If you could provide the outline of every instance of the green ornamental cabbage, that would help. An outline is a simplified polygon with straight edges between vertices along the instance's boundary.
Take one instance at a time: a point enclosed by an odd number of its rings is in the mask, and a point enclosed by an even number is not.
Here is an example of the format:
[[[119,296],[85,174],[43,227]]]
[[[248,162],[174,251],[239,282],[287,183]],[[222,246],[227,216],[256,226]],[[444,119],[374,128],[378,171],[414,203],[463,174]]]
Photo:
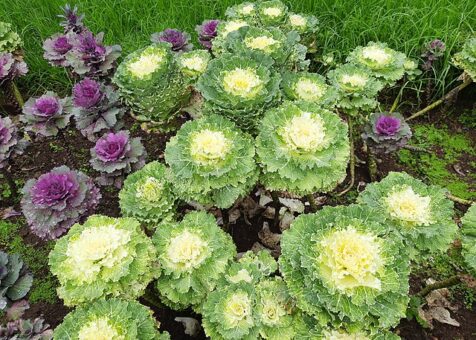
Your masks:
[[[257,22],[257,5],[252,2],[243,2],[243,3],[228,7],[226,10],[225,15],[228,20],[243,20],[249,23],[256,24]]]
[[[288,8],[284,3],[278,0],[270,0],[268,1],[263,1],[258,4],[258,11],[257,15],[261,24],[264,26],[279,26],[285,22],[287,18]]]
[[[249,135],[242,132],[230,121],[220,116],[211,115],[184,124],[174,137],[167,143],[165,151],[165,161],[170,166],[171,180],[175,187],[175,191],[179,197],[185,200],[192,201],[207,205],[212,205],[222,208],[228,208],[240,197],[246,195],[257,181],[258,171],[254,158],[255,152],[254,141]]]
[[[198,81],[197,88],[205,99],[204,107],[205,113],[214,113],[222,115],[233,121],[242,129],[251,132],[255,131],[265,110],[276,102],[280,97],[279,85],[281,79],[279,73],[273,69],[273,59],[260,53],[253,53],[238,55],[224,53],[217,58],[211,61],[207,70]]]
[[[224,50],[232,54],[245,54],[249,51],[262,53],[270,57],[275,61],[274,66],[281,72],[283,68],[291,70],[304,70],[308,68],[309,62],[306,58],[306,47],[298,43],[300,40],[299,34],[293,31],[286,34],[276,27],[262,28],[245,26],[234,32],[230,33],[223,45]]]
[[[240,28],[250,26],[247,20],[242,19],[238,18],[226,21],[220,21],[216,29],[217,33],[216,37],[213,40],[212,49],[213,55],[217,57],[224,52],[224,47],[227,41],[230,34],[239,30]]]
[[[311,15],[300,14],[294,13],[289,13],[285,24],[283,28],[286,30],[292,30],[298,32],[301,38],[301,44],[307,47],[309,53],[316,53],[317,51],[316,41],[319,21],[315,16]]]
[[[335,114],[315,104],[303,102],[286,102],[280,106],[267,112],[261,124],[259,134],[256,141],[257,155],[263,171],[261,181],[269,190],[281,190],[300,195],[304,195],[316,192],[327,192],[335,188],[345,177],[350,151],[347,125]]]
[[[471,274],[476,278],[476,205],[473,204],[468,210],[462,219],[462,227],[461,231],[462,235],[462,252],[463,256]]]
[[[224,274],[229,263],[236,254],[235,246],[230,236],[219,228],[213,215],[200,211],[187,213],[181,223],[165,222],[158,227],[153,239],[161,266],[161,274],[157,282],[157,288],[165,303],[175,309],[182,309],[200,304],[215,287],[217,282]]]
[[[196,80],[199,76],[205,72],[208,66],[211,57],[210,53],[206,50],[195,50],[193,51],[185,52],[178,55],[177,58],[178,64],[181,71],[184,75],[188,77],[192,80]]]
[[[114,218],[98,215],[93,215],[82,225],[76,224],[70,229],[67,235],[58,240],[49,256],[49,265],[52,273],[58,278],[60,285],[57,291],[59,296],[67,306],[86,304],[96,299],[108,297],[120,297],[128,299],[135,299],[142,295],[147,285],[154,279],[157,272],[156,252],[151,240],[143,233],[138,222],[131,218]]]
[[[356,65],[364,66],[370,70],[372,75],[376,77],[388,86],[403,78],[406,71],[404,65],[407,58],[403,53],[394,50],[388,47],[385,43],[374,42],[370,42],[364,47],[360,46],[356,48],[351,52],[346,61]]]
[[[453,203],[446,196],[446,190],[438,186],[429,186],[405,173],[391,172],[381,182],[368,184],[366,188],[358,197],[358,202],[378,210],[380,215],[388,219],[387,227],[388,233],[395,233],[404,239],[412,256],[423,255],[438,251],[442,252],[446,250],[454,239],[458,229],[452,218],[453,212]]]
[[[87,305],[79,307],[67,315],[59,326],[54,331],[54,340],[68,340],[72,339],[85,340],[113,339],[122,340],[167,340],[171,338],[167,332],[159,333],[158,329],[159,323],[153,318],[153,313],[150,309],[136,301],[126,301],[114,298],[107,300],[99,300]]]
[[[383,88],[383,84],[372,76],[369,71],[364,68],[350,64],[344,64],[339,66],[335,69],[328,72],[327,76],[331,84],[337,88],[338,94],[337,107],[343,110],[346,114],[355,116],[361,113],[367,113],[376,108],[378,104],[377,99],[378,92]]]
[[[176,198],[172,186],[166,174],[167,170],[165,166],[157,161],[146,164],[142,169],[131,174],[126,178],[124,185],[119,194],[119,202],[122,214],[127,217],[132,217],[149,227],[154,226],[163,220],[171,219],[175,214]]]
[[[470,76],[472,80],[476,82],[476,36],[475,36],[468,39],[464,44],[461,52],[455,54],[453,58],[453,64],[459,68],[463,69],[465,73],[466,73]]]
[[[230,266],[227,273],[219,282],[215,291],[209,294],[201,309],[203,326],[207,335],[213,339],[266,339],[281,340],[300,339],[298,335],[307,334],[308,329],[302,319],[302,314],[296,307],[288,292],[284,281],[279,277],[270,277],[277,269],[277,263],[265,250],[255,254],[249,251]]]
[[[282,83],[281,86],[286,97],[290,100],[312,102],[321,106],[330,108],[335,105],[337,98],[337,92],[336,88],[327,84],[325,78],[317,73],[299,72],[288,72],[283,75]]]
[[[16,51],[22,48],[23,42],[19,35],[12,29],[12,25],[10,23],[2,22],[0,20],[0,53],[6,53],[10,52],[11,53]]]
[[[157,43],[132,53],[119,65],[114,77],[113,81],[118,87],[121,97],[126,104],[132,108],[134,116],[140,121],[150,122],[164,129],[170,128],[180,108],[187,102],[190,92],[184,77],[182,75],[168,43]]]
[[[281,244],[282,254],[279,260],[280,268],[291,294],[297,301],[297,306],[307,313],[312,315],[323,324],[339,322],[354,323],[364,329],[393,327],[398,324],[400,319],[405,316],[408,300],[409,261],[403,250],[403,245],[399,238],[391,238],[386,235],[385,219],[377,211],[363,206],[353,205],[349,206],[327,207],[314,214],[301,215],[293,223],[290,229],[283,233]]]

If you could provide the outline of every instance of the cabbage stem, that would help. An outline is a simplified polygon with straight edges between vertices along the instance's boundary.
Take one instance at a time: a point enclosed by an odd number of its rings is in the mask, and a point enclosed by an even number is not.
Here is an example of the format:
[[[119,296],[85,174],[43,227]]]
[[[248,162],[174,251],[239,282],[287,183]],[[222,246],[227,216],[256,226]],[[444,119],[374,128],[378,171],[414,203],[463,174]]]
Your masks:
[[[423,109],[415,113],[406,119],[406,121],[408,121],[418,117],[433,109],[437,107],[449,99],[456,95],[463,89],[472,83],[472,81],[471,77],[467,77],[462,84],[453,89],[441,98]]]
[[[349,185],[342,191],[337,194],[337,196],[341,196],[345,194],[352,189],[353,186],[355,181],[355,155],[353,135],[353,125],[352,118],[349,117],[348,122],[349,131],[350,147],[350,175],[351,177]]]
[[[279,223],[279,219],[280,203],[278,194],[276,191],[272,191],[271,194],[273,201],[273,205],[275,210],[274,214],[274,218],[273,223],[274,227],[277,227]]]
[[[475,203],[476,203],[476,202],[469,200],[464,199],[453,195],[449,193],[446,194],[446,195],[448,199],[452,200],[454,202],[459,203],[465,205],[471,205]]]
[[[371,181],[372,182],[376,181],[378,176],[378,168],[376,159],[375,155],[371,149],[372,148],[367,148],[368,152],[367,157],[367,164],[369,172],[369,176]]]
[[[422,297],[424,297],[434,290],[450,287],[458,284],[462,281],[461,280],[459,275],[455,275],[447,279],[433,283],[428,285],[415,295]]]

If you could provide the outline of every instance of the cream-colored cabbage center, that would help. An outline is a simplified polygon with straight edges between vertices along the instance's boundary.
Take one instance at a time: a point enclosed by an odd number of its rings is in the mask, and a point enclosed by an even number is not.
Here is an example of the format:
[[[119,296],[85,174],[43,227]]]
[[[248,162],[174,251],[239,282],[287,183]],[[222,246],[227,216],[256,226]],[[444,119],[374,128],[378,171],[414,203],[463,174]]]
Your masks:
[[[344,74],[341,79],[341,82],[344,84],[351,85],[349,86],[361,88],[365,86],[367,84],[368,78],[362,75],[358,74]]]
[[[223,86],[225,91],[230,94],[236,96],[244,98],[252,98],[256,96],[263,86],[263,82],[257,74],[255,70],[249,68],[245,69],[240,68],[236,68],[236,69],[226,72],[223,79]]]
[[[262,313],[261,317],[263,322],[264,323],[269,326],[279,324],[281,318],[287,314],[283,306],[274,299],[269,297],[264,299],[261,303],[262,303]]]
[[[81,282],[93,282],[103,267],[111,268],[116,265],[128,255],[127,244],[131,239],[131,232],[127,230],[117,228],[113,225],[107,225],[105,226],[91,227],[83,230],[79,237],[70,241],[68,245],[66,253],[69,266],[75,269],[71,275],[75,275],[77,280]]]
[[[143,55],[139,57],[139,59],[134,62],[130,63],[128,66],[129,71],[137,78],[142,78],[147,75],[151,74],[161,67],[163,60],[163,56],[159,54],[146,54],[148,55]]]
[[[352,295],[352,289],[359,287],[368,287],[381,290],[381,282],[377,274],[384,264],[381,254],[381,247],[378,239],[373,235],[360,232],[351,226],[346,229],[333,232],[324,238],[319,243],[320,253],[318,259],[318,264],[324,279],[329,284],[348,295]]]
[[[171,239],[166,249],[167,258],[172,267],[179,270],[186,270],[197,267],[200,264],[206,259],[208,253],[207,251],[208,243],[198,235],[187,230],[186,230]]]
[[[263,12],[266,16],[273,17],[278,17],[282,15],[282,9],[281,9],[278,7],[268,7],[264,9]]]
[[[289,16],[289,21],[291,25],[292,26],[302,28],[306,26],[307,25],[307,21],[305,17],[302,16],[297,14],[294,14]]]
[[[325,136],[326,130],[323,119],[316,115],[313,116],[310,112],[303,112],[301,115],[293,117],[283,128],[282,136],[287,146],[293,150],[300,150],[309,152],[319,150],[325,147],[327,143]]]
[[[202,57],[198,56],[191,56],[193,57],[183,58],[181,62],[184,67],[189,69],[200,73],[204,72],[207,66],[207,62]]]
[[[409,186],[401,190],[397,191],[390,194],[384,199],[389,213],[392,217],[414,225],[429,225],[431,222],[431,198],[428,196],[422,196],[414,192],[412,188]]]
[[[136,193],[136,197],[143,200],[151,202],[156,202],[160,200],[163,188],[163,184],[157,178],[151,177],[147,177],[143,183],[138,186]]]
[[[198,163],[202,165],[207,165],[214,164],[225,158],[229,151],[233,143],[229,139],[225,137],[224,133],[220,131],[214,131],[206,129],[195,134],[192,138],[190,147],[192,158]]]
[[[279,43],[278,41],[271,37],[265,36],[261,36],[257,37],[247,38],[245,40],[245,45],[250,48],[265,51],[269,51],[269,50],[274,48],[275,45]]]
[[[364,334],[359,332],[357,333],[347,333],[343,331],[331,330],[333,331],[327,332],[325,333],[324,340],[371,340]]]
[[[227,320],[230,325],[237,326],[241,322],[251,316],[251,301],[249,296],[245,293],[234,293],[229,299],[226,303],[224,310],[224,316]]]
[[[89,322],[81,328],[78,334],[78,340],[122,340],[126,338],[122,335],[120,335],[116,329],[109,322],[108,318],[104,317]]]
[[[225,37],[230,33],[238,30],[242,27],[245,27],[249,25],[244,21],[236,20],[238,21],[231,21],[227,22],[224,26],[220,31],[220,34],[224,37]]]
[[[252,4],[248,4],[250,5],[243,6],[241,9],[240,13],[243,15],[250,15],[255,9],[254,5]]]
[[[314,101],[319,100],[323,96],[325,91],[321,85],[315,82],[310,79],[305,78],[301,78],[296,82],[295,87],[295,91],[299,98],[308,101]]]
[[[383,49],[376,46],[369,46],[363,48],[362,53],[363,58],[364,58],[373,62],[377,63],[377,64],[382,66],[388,64],[391,59],[391,55]]]

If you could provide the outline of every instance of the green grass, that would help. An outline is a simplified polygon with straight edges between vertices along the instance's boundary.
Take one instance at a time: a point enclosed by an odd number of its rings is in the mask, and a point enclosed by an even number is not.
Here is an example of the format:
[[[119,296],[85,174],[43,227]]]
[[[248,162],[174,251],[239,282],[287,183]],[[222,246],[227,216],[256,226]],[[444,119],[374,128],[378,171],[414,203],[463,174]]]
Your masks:
[[[340,56],[345,56],[349,50],[370,40],[377,40],[388,42],[391,46],[416,57],[420,56],[422,44],[432,39],[439,38],[447,43],[448,49],[443,61],[437,68],[434,76],[436,86],[440,93],[445,87],[449,87],[457,71],[449,67],[449,55],[457,50],[465,35],[469,34],[472,27],[476,27],[476,6],[473,0],[286,0],[293,11],[313,13],[320,19],[322,28],[319,41],[321,51],[325,52],[336,51]],[[225,10],[230,5],[242,2],[238,0],[78,0],[70,2],[79,6],[81,12],[86,14],[85,22],[94,32],[105,31],[107,44],[121,44],[125,55],[134,50],[147,44],[150,34],[168,27],[180,28],[194,34],[194,27],[204,19],[222,18]],[[68,0],[17,0],[13,1],[0,1],[0,18],[13,23],[21,33],[25,42],[26,58],[31,70],[29,74],[21,83],[23,88],[27,87],[30,94],[37,94],[49,89],[66,91],[71,83],[63,70],[51,67],[42,58],[42,41],[52,34],[60,30],[56,16],[59,12],[59,7],[65,4]],[[411,85],[417,89],[422,87],[421,81]]]

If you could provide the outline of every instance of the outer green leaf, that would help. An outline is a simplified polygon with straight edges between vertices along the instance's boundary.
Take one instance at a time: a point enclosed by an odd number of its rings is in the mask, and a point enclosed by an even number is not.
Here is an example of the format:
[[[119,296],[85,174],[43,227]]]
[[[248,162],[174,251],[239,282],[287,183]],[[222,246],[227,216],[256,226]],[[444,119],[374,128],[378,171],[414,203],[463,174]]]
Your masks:
[[[467,39],[463,46],[462,51],[454,55],[453,60],[453,64],[458,67],[462,69],[476,82],[476,36]]]
[[[462,246],[463,250],[462,253],[470,272],[476,277],[476,205],[472,205],[462,219],[462,227],[461,231],[462,235]]]

